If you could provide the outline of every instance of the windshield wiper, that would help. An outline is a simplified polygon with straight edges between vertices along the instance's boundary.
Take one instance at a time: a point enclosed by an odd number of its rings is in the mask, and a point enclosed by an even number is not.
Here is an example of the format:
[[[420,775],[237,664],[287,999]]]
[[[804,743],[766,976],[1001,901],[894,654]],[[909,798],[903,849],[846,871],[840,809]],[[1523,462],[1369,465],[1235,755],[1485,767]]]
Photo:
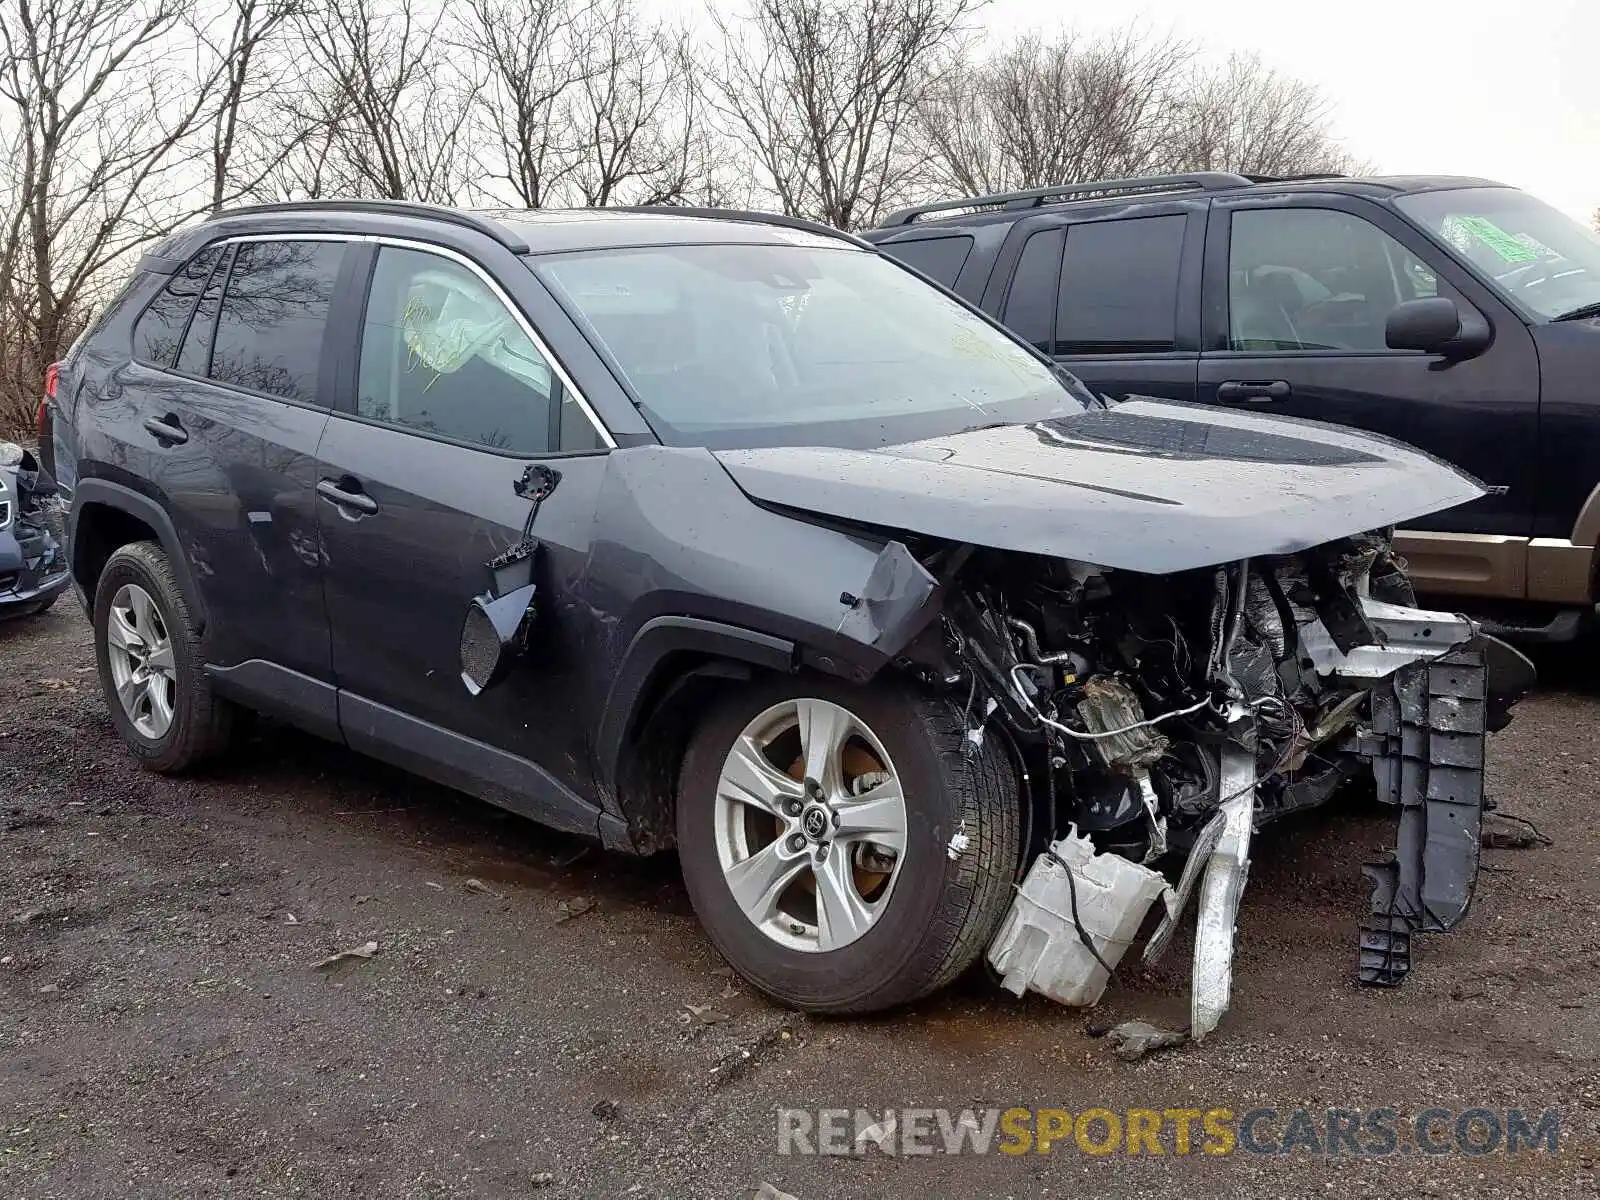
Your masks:
[[[1600,300],[1569,310],[1551,318],[1551,322],[1560,322],[1600,318]]]

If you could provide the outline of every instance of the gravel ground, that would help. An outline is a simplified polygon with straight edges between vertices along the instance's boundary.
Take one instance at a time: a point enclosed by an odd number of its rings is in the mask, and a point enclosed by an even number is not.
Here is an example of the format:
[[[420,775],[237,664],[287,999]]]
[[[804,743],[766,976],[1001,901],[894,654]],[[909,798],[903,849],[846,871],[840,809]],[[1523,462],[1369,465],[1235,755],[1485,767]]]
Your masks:
[[[115,741],[95,680],[86,626],[70,598],[44,617],[0,626],[0,854],[0,1195],[11,1197],[295,1197],[752,1196],[765,1180],[802,1200],[827,1197],[1125,1195],[1134,1189],[1189,1196],[1594,1196],[1600,1095],[1600,832],[1600,691],[1566,660],[1492,748],[1492,793],[1554,840],[1550,848],[1488,850],[1473,912],[1457,933],[1421,941],[1412,978],[1395,992],[1354,986],[1354,929],[1365,899],[1357,864],[1389,844],[1390,824],[1379,811],[1324,813],[1261,837],[1240,923],[1233,1010],[1214,1039],[1128,1065],[1091,1033],[1126,1015],[1183,1022],[1187,944],[1151,973],[1130,970],[1092,1014],[1009,998],[978,973],[937,998],[879,1020],[825,1021],[786,1012],[741,989],[698,930],[670,857],[645,862],[610,855],[291,732],[263,730],[227,769],[207,778],[171,780],[141,772]],[[777,1154],[776,1107],[1232,1107],[1561,1108],[1564,1129],[1558,1154],[1330,1159],[1317,1155],[1089,1156],[1066,1144],[1047,1156],[802,1157]],[[374,956],[317,971],[319,959],[372,941]]]

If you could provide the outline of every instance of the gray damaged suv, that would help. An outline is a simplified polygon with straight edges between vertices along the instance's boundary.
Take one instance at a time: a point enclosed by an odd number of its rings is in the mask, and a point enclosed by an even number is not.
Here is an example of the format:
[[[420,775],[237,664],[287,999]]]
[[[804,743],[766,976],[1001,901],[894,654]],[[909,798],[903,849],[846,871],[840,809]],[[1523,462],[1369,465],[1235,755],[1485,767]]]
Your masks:
[[[1476,866],[1485,734],[1527,681],[1523,663],[1454,614],[1417,610],[1384,531],[1483,493],[1473,479],[1403,444],[1313,423],[1138,398],[1110,408],[987,317],[847,235],[794,220],[723,212],[470,213],[377,202],[291,204],[231,213],[176,236],[145,257],[122,295],[60,367],[52,420],[70,511],[71,571],[92,615],[101,681],[119,734],[150,768],[177,771],[225,749],[238,710],[255,709],[554,826],[639,854],[676,846],[691,899],[712,940],[742,974],[772,996],[807,1009],[855,1013],[901,1003],[941,986],[986,953],[1008,987],[1088,1003],[1158,901],[1157,955],[1196,891],[1195,1032],[1203,1036],[1226,1009],[1234,922],[1255,828],[1371,780],[1399,817],[1398,853],[1379,865],[1360,950],[1364,980],[1398,983],[1414,932],[1448,928],[1466,911]]]

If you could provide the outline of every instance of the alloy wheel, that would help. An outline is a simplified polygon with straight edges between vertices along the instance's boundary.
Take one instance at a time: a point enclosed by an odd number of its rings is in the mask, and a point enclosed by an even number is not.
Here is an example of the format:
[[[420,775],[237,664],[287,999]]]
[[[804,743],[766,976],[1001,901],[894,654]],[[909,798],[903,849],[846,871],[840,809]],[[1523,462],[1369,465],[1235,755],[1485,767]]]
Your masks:
[[[133,728],[143,736],[155,741],[165,736],[172,723],[176,699],[176,680],[171,639],[158,608],[149,593],[137,584],[124,584],[113,596],[106,627],[110,668],[117,697]]]
[[[840,705],[816,698],[796,698],[772,706],[750,721],[730,749],[719,775],[714,815],[716,849],[725,880],[744,915],[769,938],[793,950],[831,952],[857,940],[876,923],[902,870],[907,838],[906,808],[898,774],[880,740],[861,719]]]

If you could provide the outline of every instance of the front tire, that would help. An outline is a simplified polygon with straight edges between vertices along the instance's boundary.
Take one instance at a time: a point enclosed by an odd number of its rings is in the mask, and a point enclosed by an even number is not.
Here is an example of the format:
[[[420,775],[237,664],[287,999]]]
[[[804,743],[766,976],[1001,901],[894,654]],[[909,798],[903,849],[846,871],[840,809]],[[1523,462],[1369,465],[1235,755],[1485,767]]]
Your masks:
[[[203,668],[198,632],[165,553],[153,542],[134,542],[118,548],[108,559],[96,584],[93,617],[95,651],[101,686],[119,736],[146,768],[163,773],[181,773],[219,754],[229,746],[235,709],[229,702],[215,696]]]
[[[959,706],[897,682],[854,687],[829,679],[788,677],[742,689],[712,711],[690,741],[680,778],[676,820],[680,856],[690,900],[714,944],[744,977],[775,1000],[800,1009],[826,1013],[864,1013],[907,1003],[950,983],[980,955],[1006,912],[1019,853],[1020,797],[1009,759],[993,737],[971,742]]]

